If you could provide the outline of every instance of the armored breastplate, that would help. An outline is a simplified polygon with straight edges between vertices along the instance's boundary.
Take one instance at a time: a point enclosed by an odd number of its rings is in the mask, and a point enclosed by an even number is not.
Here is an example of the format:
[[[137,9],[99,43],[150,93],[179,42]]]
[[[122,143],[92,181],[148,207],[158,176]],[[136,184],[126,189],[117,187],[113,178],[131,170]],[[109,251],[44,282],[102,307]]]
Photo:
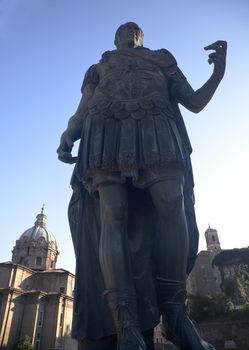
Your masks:
[[[143,115],[143,110],[154,110],[154,112],[159,113],[159,110],[167,110],[168,115],[172,114],[169,101],[168,92],[168,82],[160,67],[140,57],[135,57],[118,54],[113,55],[111,53],[108,57],[98,64],[99,82],[96,88],[92,99],[89,105],[91,112],[95,113],[96,109],[107,112],[109,109],[109,114],[116,113],[120,111],[134,112],[140,110],[137,115]]]

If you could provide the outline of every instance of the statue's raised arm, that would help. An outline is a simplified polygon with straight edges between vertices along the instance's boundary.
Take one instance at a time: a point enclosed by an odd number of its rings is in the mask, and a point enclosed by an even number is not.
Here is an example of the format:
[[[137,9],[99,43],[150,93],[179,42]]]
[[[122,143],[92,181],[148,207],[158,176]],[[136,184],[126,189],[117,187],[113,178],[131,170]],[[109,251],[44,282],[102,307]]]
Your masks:
[[[175,93],[177,94],[177,98],[178,102],[191,111],[195,113],[198,113],[208,104],[215,92],[224,75],[226,63],[226,59],[227,45],[226,41],[217,41],[214,43],[203,48],[206,50],[215,50],[209,56],[208,60],[209,64],[214,64],[214,68],[213,73],[207,82],[199,89],[194,91],[185,79],[185,81],[182,80],[180,84],[176,84],[175,89]]]

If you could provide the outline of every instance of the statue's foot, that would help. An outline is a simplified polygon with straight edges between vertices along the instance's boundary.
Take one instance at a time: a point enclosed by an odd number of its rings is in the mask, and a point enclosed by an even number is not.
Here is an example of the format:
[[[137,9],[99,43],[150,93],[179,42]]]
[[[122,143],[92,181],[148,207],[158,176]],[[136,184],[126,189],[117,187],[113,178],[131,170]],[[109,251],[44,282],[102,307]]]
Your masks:
[[[116,289],[109,289],[104,294],[107,298],[110,309],[112,313],[117,332],[117,350],[147,350],[146,344],[140,329],[137,318],[137,313],[136,296],[134,291],[129,289],[124,289],[120,290]]]
[[[173,304],[168,304],[167,308],[166,319],[166,335],[167,339],[177,346],[178,346],[180,350],[216,350],[213,346],[201,338],[194,325],[187,315],[185,309],[184,305],[182,305],[171,303]]]
[[[146,349],[149,350],[155,350],[154,345],[154,328],[147,330],[142,332],[143,338],[145,342],[146,346]]]
[[[184,346],[182,350],[186,349],[191,350],[215,350],[215,348],[210,344],[201,338],[194,325],[185,312],[185,314],[183,317],[183,326],[181,330],[180,335],[183,334],[183,338]]]
[[[147,348],[144,340],[139,328],[136,326],[132,325],[127,327],[122,328],[121,333],[118,337],[118,350],[146,350]]]

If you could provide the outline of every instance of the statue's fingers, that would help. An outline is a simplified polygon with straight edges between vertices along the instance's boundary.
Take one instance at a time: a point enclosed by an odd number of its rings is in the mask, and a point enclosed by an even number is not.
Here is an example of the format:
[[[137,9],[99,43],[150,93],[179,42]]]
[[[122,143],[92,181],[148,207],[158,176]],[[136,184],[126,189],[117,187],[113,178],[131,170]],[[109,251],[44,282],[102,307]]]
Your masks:
[[[216,46],[216,42],[214,43],[213,43],[209,45],[204,47],[204,50],[212,50],[214,46],[215,44]]]
[[[65,147],[64,147],[61,145],[60,145],[57,150],[57,152],[56,150],[57,154],[63,156],[66,152],[65,151]]]
[[[206,50],[213,50],[218,51],[222,49],[222,50],[226,50],[227,46],[227,42],[225,41],[220,40],[216,41],[216,42],[209,45],[203,48]]]
[[[225,63],[225,55],[223,55],[219,53],[215,52],[215,53],[210,54],[208,59],[208,63],[211,64],[213,63],[216,64],[218,63],[223,64]]]
[[[72,157],[71,155],[68,157],[59,157],[61,156],[57,157],[60,158],[58,159],[65,163],[69,164],[73,164],[77,162],[78,158],[79,157]]]
[[[75,163],[78,161],[78,157],[74,156],[75,157],[72,156],[70,160],[70,164],[74,164]]]
[[[216,43],[212,43],[214,44],[209,45],[203,48],[206,50],[214,50],[216,51],[222,48]]]
[[[215,61],[217,54],[215,53],[211,53],[210,55],[209,53],[208,63],[211,64]]]
[[[227,48],[227,42],[223,40],[219,40],[215,43],[220,46],[220,48],[224,49],[225,51]]]
[[[217,53],[216,52],[212,52],[214,53],[210,53],[209,56],[208,54],[209,58],[213,58],[217,56]]]
[[[209,59],[208,57],[208,63],[210,64],[215,62],[219,60],[221,56],[221,55],[216,52],[212,52],[214,53],[211,53],[208,55]]]
[[[57,154],[58,152],[58,159],[63,162],[65,163],[72,164],[76,163],[78,159],[78,157],[72,156],[73,155],[69,152],[66,152],[59,149],[58,148]]]
[[[211,62],[218,61],[225,61],[225,56],[226,56],[223,52],[219,51],[220,52],[215,51],[217,52],[210,53],[209,56],[208,62],[210,62],[209,60],[213,61]]]
[[[72,149],[74,144],[73,144],[72,140],[68,137],[66,137],[66,142],[69,149]]]
[[[69,160],[71,157],[72,159],[72,157],[71,153],[60,150],[58,150],[60,151],[56,153],[58,153],[58,158],[63,161],[65,160]]]

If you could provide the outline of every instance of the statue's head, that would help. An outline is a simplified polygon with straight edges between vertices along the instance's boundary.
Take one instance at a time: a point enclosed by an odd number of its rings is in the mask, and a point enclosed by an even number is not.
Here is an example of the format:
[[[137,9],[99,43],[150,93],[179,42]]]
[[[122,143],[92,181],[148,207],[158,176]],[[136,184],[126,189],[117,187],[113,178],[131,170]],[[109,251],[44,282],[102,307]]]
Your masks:
[[[135,23],[131,22],[127,22],[119,27],[116,32],[114,44],[118,49],[123,48],[134,48],[143,46],[143,37],[144,37],[142,29]]]

